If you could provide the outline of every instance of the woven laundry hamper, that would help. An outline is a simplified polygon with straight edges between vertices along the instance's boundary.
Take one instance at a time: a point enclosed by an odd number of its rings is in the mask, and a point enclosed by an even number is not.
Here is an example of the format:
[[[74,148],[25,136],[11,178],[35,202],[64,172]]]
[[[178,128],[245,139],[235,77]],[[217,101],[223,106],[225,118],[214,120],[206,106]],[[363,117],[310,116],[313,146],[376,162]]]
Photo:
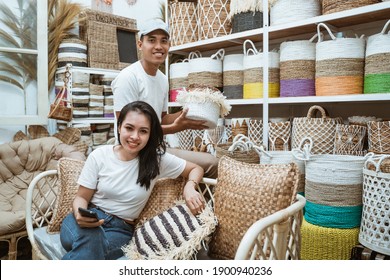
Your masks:
[[[184,108],[188,108],[187,118],[191,119],[207,121],[204,124],[211,129],[217,126],[219,117],[222,117],[226,115],[230,112],[231,106],[227,103],[226,98],[217,88],[200,85],[190,85],[187,90],[180,91],[177,97],[177,102],[179,102]]]
[[[248,136],[250,140],[251,141],[256,145],[260,146],[263,142],[263,122],[261,118],[250,118],[249,121],[248,132]]]
[[[243,95],[244,99],[259,98],[263,98],[263,76],[264,54],[256,49],[254,43],[250,40],[246,40],[243,45],[244,55],[243,65],[244,73],[244,80]],[[268,84],[268,97],[279,97],[280,81],[279,70],[279,53],[271,50],[268,54],[268,71],[269,75]],[[248,43],[251,45],[247,50],[247,46]]]
[[[306,145],[303,149],[293,149],[293,153],[296,158],[306,162],[305,173],[305,197],[307,201],[305,208],[305,218],[309,223],[323,227],[334,228],[354,228],[360,226],[362,209],[363,167],[366,160],[372,153],[365,156],[335,155],[326,154],[322,155],[311,155],[309,150]]]
[[[328,14],[347,10],[364,6],[373,4],[381,2],[378,0],[327,0],[322,0],[322,14]]]
[[[232,23],[232,33],[240,32],[259,28],[263,27],[263,5],[262,0],[230,0],[230,8],[229,17]]]
[[[77,66],[86,67],[87,65],[87,45],[85,41],[79,39],[73,38],[69,38],[61,41],[58,52],[58,67],[66,66],[67,63],[71,63],[73,66]]]
[[[390,121],[370,121],[367,123],[368,131],[368,143],[369,151],[380,154],[390,154]]]
[[[353,247],[358,244],[359,227],[348,229],[329,228],[311,224],[306,220],[304,218],[301,227],[301,260],[347,260],[350,258],[350,254]]]
[[[244,54],[231,54],[224,56],[223,61],[223,92],[227,99],[243,99],[243,62]]]
[[[189,85],[195,84],[200,85],[213,87],[218,88],[221,92],[223,88],[223,65],[222,61],[224,56],[225,50],[221,49],[214,54],[209,57],[201,57],[199,53],[194,52],[190,53],[189,59],[188,82]]]
[[[390,168],[385,171],[389,171],[386,173],[381,170],[382,164],[386,159],[390,159],[390,155],[383,155],[379,158],[375,159],[371,157],[366,162],[363,171],[363,211],[359,237],[359,242],[365,246],[371,249],[390,256]],[[373,165],[375,169],[370,171],[369,164]]]
[[[386,34],[387,29],[390,25],[390,21],[389,19],[380,33],[368,37],[365,58],[364,88],[364,93],[390,93],[390,32]]]
[[[288,23],[306,19],[321,15],[321,5],[320,0],[270,0],[270,25],[274,25]]]
[[[301,142],[303,138],[310,137],[313,141],[313,147],[310,153],[317,154],[332,154],[334,147],[334,141],[336,129],[336,125],[342,123],[342,118],[330,118],[327,113],[325,109],[317,105],[311,107],[308,111],[307,117],[296,117],[293,119],[292,130],[292,148],[299,148]],[[315,116],[317,112],[321,112],[321,118],[316,118]]]
[[[198,39],[201,40],[213,38],[230,34],[231,32],[231,23],[228,16],[230,9],[230,0],[198,0],[198,6],[197,4],[198,14]]]
[[[188,87],[188,79],[189,67],[189,63],[188,59],[185,59],[171,64],[169,68],[169,85],[170,89],[169,94],[169,99],[171,102],[175,102],[178,92],[184,88]]]
[[[334,148],[334,154],[343,155],[355,155],[360,156],[365,152],[363,151],[366,137],[367,128],[363,126],[357,125],[353,125],[337,124],[336,127],[335,139]]]
[[[170,14],[169,20],[170,30],[170,41],[172,46],[175,46],[198,41],[198,20],[197,1],[185,1],[169,0],[168,2]]]
[[[365,45],[365,40],[362,38],[336,38],[325,24],[319,23],[317,28],[319,39],[316,45],[316,77],[315,81],[316,95],[320,96],[329,95],[360,94],[363,93],[364,61]],[[323,36],[320,36],[320,27],[324,27],[328,32],[332,40],[322,41]]]
[[[317,37],[317,33],[309,40],[303,40],[283,42],[280,47],[280,96],[283,97],[306,96],[315,96],[315,61],[316,57],[315,53],[316,45],[313,41]]]

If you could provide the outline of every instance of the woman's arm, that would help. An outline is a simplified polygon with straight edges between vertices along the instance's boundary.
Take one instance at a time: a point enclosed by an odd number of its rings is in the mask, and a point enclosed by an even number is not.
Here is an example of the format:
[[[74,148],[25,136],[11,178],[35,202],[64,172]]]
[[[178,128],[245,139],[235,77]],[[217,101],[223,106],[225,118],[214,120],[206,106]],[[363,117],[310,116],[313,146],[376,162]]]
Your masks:
[[[73,213],[77,222],[78,223],[80,227],[97,227],[103,224],[104,220],[103,219],[96,221],[96,219],[88,217],[81,216],[81,215],[78,210],[79,207],[86,208],[87,208],[90,201],[95,191],[96,190],[89,189],[85,187],[80,185],[77,193],[75,198],[73,202]]]
[[[205,206],[205,202],[203,198],[200,194],[196,189],[196,187],[202,179],[204,172],[200,166],[188,161],[187,160],[185,168],[181,175],[187,179],[187,181],[183,191],[183,196],[185,200],[186,204],[194,215],[199,214],[203,210]]]

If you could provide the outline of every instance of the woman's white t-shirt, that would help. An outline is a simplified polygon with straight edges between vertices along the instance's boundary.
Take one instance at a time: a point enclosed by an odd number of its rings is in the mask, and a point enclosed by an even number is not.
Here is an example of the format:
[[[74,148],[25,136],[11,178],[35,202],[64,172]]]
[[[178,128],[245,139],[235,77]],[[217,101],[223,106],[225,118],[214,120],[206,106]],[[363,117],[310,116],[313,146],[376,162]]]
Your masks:
[[[96,190],[91,200],[91,202],[106,212],[127,220],[133,220],[137,218],[146,204],[157,179],[162,178],[177,178],[183,171],[186,165],[186,161],[173,155],[166,153],[162,156],[160,164],[160,173],[151,183],[149,190],[137,183],[139,168],[139,162],[138,157],[130,161],[122,161],[118,159],[114,153],[114,145],[104,145],[91,153],[88,157],[77,183],[86,188]]]

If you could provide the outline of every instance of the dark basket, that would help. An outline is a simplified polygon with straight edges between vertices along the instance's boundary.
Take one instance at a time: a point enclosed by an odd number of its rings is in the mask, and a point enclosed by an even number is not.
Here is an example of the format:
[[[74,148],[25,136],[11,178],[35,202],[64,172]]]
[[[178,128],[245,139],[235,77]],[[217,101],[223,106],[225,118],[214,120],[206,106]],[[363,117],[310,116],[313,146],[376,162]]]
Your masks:
[[[240,32],[253,29],[262,28],[263,26],[263,12],[258,11],[254,13],[251,11],[242,13],[235,14],[232,18],[232,33]]]

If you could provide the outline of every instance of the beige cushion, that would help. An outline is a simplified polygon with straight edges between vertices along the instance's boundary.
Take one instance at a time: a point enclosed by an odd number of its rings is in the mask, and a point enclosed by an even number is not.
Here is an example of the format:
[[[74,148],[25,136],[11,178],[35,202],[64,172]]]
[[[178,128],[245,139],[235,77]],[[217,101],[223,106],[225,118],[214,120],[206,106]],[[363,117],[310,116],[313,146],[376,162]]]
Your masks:
[[[215,201],[214,212],[218,219],[218,226],[210,243],[209,253],[210,257],[218,259],[234,259],[235,253],[242,238],[249,227],[256,221],[277,211],[289,206],[295,197],[298,185],[299,173],[297,165],[293,163],[289,164],[267,165],[253,164],[237,161],[231,158],[225,156],[220,159],[218,173],[219,175],[214,196]]]

